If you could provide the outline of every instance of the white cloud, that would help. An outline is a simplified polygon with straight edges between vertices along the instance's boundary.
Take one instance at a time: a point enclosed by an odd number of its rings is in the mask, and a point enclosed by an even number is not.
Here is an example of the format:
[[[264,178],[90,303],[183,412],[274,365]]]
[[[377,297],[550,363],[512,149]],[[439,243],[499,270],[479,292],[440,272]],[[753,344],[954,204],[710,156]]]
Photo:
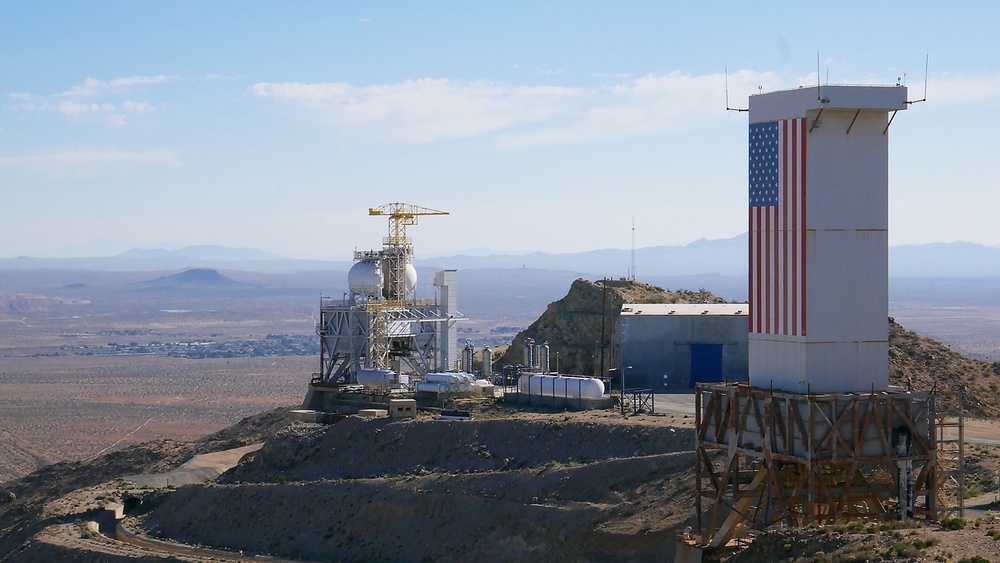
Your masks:
[[[66,102],[61,102],[55,106],[56,110],[65,115],[74,116],[89,113],[102,113],[114,112],[116,108],[113,104],[107,103],[84,103],[68,101]]]
[[[146,85],[159,84],[172,81],[177,79],[177,77],[162,75],[154,76],[137,76],[117,78],[108,81],[104,81],[88,77],[82,84],[74,86],[69,90],[60,95],[74,97],[90,97],[100,95],[110,91],[126,90],[134,86],[141,85]]]
[[[38,169],[63,173],[94,170],[92,169],[118,165],[167,165],[172,166],[181,164],[179,157],[175,151],[161,149],[146,151],[92,150],[82,150],[53,153],[17,156],[0,156],[0,169]]]
[[[485,81],[461,81],[431,78],[365,86],[342,83],[257,83],[251,89],[257,96],[305,108],[346,135],[374,142],[397,143],[425,143],[492,135],[501,146],[549,145],[651,134],[697,123],[725,111],[725,74],[697,74],[678,72],[651,74],[633,79],[613,77],[615,81],[599,87],[544,87],[511,85]],[[975,101],[1000,98],[1000,75],[986,76],[945,75],[930,80],[929,98],[943,103]],[[742,70],[728,74],[729,104],[745,108],[747,97],[758,92],[816,84],[816,74],[785,76],[769,72]],[[911,99],[917,97],[917,86],[911,86]],[[878,83],[870,77],[857,83]]]
[[[518,86],[482,81],[465,82],[442,79],[424,79],[361,87],[345,83],[258,83],[251,88],[258,97],[296,104],[309,110],[347,135],[378,142],[411,143],[432,142],[496,134],[502,145],[513,146],[566,143],[597,139],[624,137],[669,129],[724,109],[724,74],[694,75],[676,72],[666,75],[650,75],[605,86],[587,88]],[[760,85],[770,89],[781,82],[773,73],[741,71],[730,76],[730,89],[744,98]]]
[[[159,76],[136,76],[103,81],[91,78],[61,94],[41,96],[15,92],[7,93],[9,98],[18,102],[9,107],[22,111],[54,111],[70,117],[78,117],[86,115],[103,115],[105,123],[115,126],[123,126],[126,122],[125,114],[151,113],[156,111],[156,106],[146,101],[138,101],[128,98],[122,99],[134,85],[160,84],[176,78],[161,75]]]
[[[142,113],[153,112],[155,109],[153,105],[147,102],[137,102],[130,100],[125,100],[122,104],[122,109],[131,113]]]
[[[956,74],[944,74],[931,77],[928,81],[928,103],[935,102],[953,103],[958,102],[971,102],[1000,99],[1000,74],[994,75],[971,76]],[[923,84],[914,84],[909,85],[911,99],[923,97]]]
[[[484,81],[464,82],[441,79],[418,79],[393,84],[359,87],[344,83],[257,83],[251,89],[260,97],[298,104],[319,114],[321,118],[352,136],[384,142],[419,143],[472,137],[521,125],[547,120],[564,113],[565,102],[582,94],[579,89],[559,87],[522,87],[502,85]]]

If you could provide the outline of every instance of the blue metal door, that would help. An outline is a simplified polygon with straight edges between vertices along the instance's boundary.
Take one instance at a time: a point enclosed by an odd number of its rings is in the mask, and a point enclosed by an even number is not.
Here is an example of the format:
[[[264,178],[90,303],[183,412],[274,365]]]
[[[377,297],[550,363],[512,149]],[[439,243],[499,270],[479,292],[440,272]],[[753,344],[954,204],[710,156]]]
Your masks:
[[[696,382],[719,382],[723,381],[722,365],[722,344],[691,344],[691,369],[689,382],[689,386],[693,388]]]

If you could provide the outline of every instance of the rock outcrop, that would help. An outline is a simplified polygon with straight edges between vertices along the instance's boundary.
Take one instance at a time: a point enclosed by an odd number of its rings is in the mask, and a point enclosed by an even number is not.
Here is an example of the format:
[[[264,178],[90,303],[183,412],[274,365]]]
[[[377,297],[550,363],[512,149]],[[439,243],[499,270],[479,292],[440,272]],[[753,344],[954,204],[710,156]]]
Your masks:
[[[600,280],[593,282],[578,278],[563,299],[550,304],[545,312],[526,329],[518,334],[500,360],[502,364],[522,364],[524,344],[529,337],[538,344],[548,342],[550,349],[550,369],[555,370],[556,355],[558,351],[558,372],[570,374],[595,375],[601,362],[603,341],[604,361],[608,367],[616,367],[614,333],[622,305],[626,303],[724,303],[724,300],[703,289],[698,291],[683,290],[671,291],[640,282],[627,280]]]

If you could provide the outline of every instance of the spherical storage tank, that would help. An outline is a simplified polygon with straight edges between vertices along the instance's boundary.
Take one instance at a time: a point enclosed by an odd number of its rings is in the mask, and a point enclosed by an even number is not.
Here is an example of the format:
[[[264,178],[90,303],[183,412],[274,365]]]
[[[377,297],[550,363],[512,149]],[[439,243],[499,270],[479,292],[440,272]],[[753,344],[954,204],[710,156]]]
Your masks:
[[[519,393],[576,399],[600,399],[604,394],[604,384],[600,379],[584,377],[532,374],[524,374],[519,377],[517,386]]]
[[[349,272],[348,277],[349,290],[353,294],[377,295],[382,289],[383,285],[383,279],[382,270],[378,262],[361,261],[356,263]]]
[[[408,263],[405,266],[404,274],[406,291],[409,293],[414,291],[417,284],[417,273],[415,268],[412,264]],[[389,262],[385,260],[382,264],[383,287],[386,294],[388,294],[390,281]]]

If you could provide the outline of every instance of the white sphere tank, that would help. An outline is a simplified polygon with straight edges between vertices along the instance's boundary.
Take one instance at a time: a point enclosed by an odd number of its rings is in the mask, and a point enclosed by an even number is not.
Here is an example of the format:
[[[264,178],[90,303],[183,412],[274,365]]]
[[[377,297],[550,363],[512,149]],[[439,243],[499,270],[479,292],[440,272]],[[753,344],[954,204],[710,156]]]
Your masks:
[[[415,289],[417,285],[417,272],[415,268],[412,264],[408,263],[405,265],[404,274],[405,286],[407,293],[412,293]],[[381,272],[383,277],[383,284],[382,286],[386,294],[388,294],[390,279],[389,265],[388,261],[382,262],[382,268]]]
[[[594,378],[533,374],[524,374],[519,377],[517,385],[519,393],[534,395],[576,399],[600,399],[604,394],[605,390],[603,382],[599,379]]]
[[[378,294],[383,286],[383,281],[382,270],[377,262],[372,262],[362,261],[356,263],[350,270],[348,276],[349,291],[353,294],[359,294],[374,295]]]

